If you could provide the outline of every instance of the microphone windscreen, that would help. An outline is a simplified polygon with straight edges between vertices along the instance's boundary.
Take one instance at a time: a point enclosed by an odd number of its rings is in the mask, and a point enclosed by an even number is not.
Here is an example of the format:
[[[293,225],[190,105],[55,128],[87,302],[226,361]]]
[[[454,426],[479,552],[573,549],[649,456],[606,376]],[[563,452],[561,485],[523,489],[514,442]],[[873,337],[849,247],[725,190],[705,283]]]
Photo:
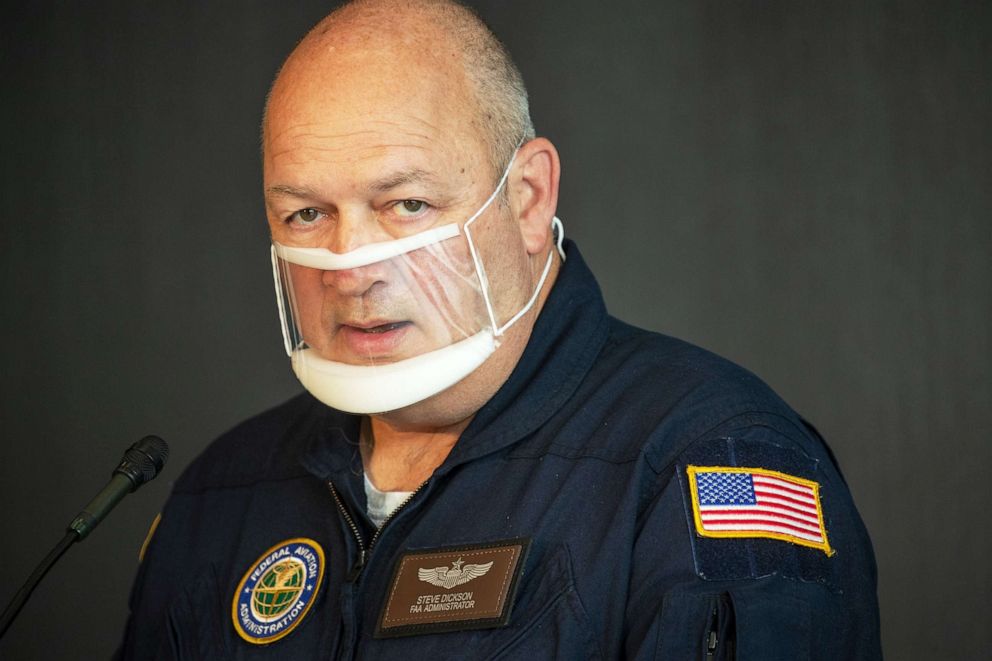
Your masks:
[[[154,435],[149,435],[134,443],[126,452],[120,464],[114,472],[123,474],[129,478],[134,485],[133,490],[154,478],[166,463],[169,453],[168,446],[164,440]]]

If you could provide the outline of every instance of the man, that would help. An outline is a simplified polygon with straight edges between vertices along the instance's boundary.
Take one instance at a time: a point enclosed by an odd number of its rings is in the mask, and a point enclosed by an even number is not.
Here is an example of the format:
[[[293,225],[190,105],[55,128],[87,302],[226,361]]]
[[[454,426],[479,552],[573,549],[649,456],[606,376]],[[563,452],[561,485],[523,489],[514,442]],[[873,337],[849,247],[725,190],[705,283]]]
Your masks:
[[[271,90],[264,127],[264,183],[280,312],[288,355],[308,393],[247,422],[212,444],[177,483],[136,579],[122,656],[144,658],[631,658],[852,659],[880,657],[874,570],[870,543],[834,461],[817,433],[751,374],[688,344],[630,327],[608,316],[594,280],[555,216],[560,163],[553,144],[533,135],[520,76],[497,41],[470,12],[450,2],[382,2],[350,3],[321,22],[290,55]]]

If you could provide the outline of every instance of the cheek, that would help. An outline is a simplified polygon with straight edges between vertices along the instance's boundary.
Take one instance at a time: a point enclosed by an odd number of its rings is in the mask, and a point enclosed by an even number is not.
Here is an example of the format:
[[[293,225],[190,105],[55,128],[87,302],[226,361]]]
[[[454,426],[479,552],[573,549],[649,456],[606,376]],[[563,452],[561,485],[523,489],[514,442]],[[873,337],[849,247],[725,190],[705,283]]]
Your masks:
[[[316,269],[290,264],[289,269],[290,298],[295,317],[305,338],[312,341],[320,327],[321,312],[323,301],[323,293],[322,272]]]
[[[490,296],[497,322],[501,326],[520,310],[532,294],[533,286],[530,261],[519,231],[508,218],[500,217],[480,228],[477,241],[481,260],[486,270]]]
[[[410,253],[404,258],[404,269],[411,296],[416,301],[418,324],[422,330],[435,340],[435,344],[442,345],[461,340],[475,334],[485,326],[486,314],[478,278],[468,248],[449,243],[433,246]]]

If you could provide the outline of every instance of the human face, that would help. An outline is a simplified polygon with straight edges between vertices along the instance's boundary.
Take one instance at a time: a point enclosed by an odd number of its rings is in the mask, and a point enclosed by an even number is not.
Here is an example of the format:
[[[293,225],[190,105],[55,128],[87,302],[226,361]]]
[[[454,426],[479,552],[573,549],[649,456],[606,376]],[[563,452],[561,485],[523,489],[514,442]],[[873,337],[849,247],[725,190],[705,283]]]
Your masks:
[[[367,86],[347,87],[348,73],[371,65],[367,61],[324,73],[325,83],[315,86],[309,78],[290,69],[274,91],[266,125],[265,162],[266,205],[273,241],[288,246],[324,248],[343,254],[369,244],[406,237],[453,223],[462,224],[489,195],[492,179],[485,157],[485,147],[467,119],[464,100],[451,92],[452,85],[437,86],[420,76],[421,84],[400,96]],[[324,270],[290,264],[288,277],[304,340],[325,359],[357,365],[387,363],[427,353],[479,332],[486,314],[472,260],[462,236],[394,258],[344,270]],[[490,228],[507,222],[495,208],[475,224]]]

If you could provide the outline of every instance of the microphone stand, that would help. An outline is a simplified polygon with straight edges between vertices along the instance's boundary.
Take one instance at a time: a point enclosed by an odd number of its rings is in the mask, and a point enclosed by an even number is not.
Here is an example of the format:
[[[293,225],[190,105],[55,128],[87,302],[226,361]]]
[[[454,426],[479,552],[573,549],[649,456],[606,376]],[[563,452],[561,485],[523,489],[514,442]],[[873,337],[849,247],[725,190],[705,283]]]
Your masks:
[[[36,587],[56,562],[64,555],[71,545],[80,539],[78,533],[70,528],[65,535],[40,563],[29,577],[0,617],[0,637],[3,636],[21,610]]]
[[[163,467],[168,457],[168,446],[163,440],[155,436],[147,436],[129,447],[122,460],[113,473],[110,481],[79,513],[68,526],[65,535],[40,563],[0,616],[0,639],[4,635],[29,598],[35,588],[53,566],[75,542],[85,539],[92,531],[124,497],[155,477]]]

